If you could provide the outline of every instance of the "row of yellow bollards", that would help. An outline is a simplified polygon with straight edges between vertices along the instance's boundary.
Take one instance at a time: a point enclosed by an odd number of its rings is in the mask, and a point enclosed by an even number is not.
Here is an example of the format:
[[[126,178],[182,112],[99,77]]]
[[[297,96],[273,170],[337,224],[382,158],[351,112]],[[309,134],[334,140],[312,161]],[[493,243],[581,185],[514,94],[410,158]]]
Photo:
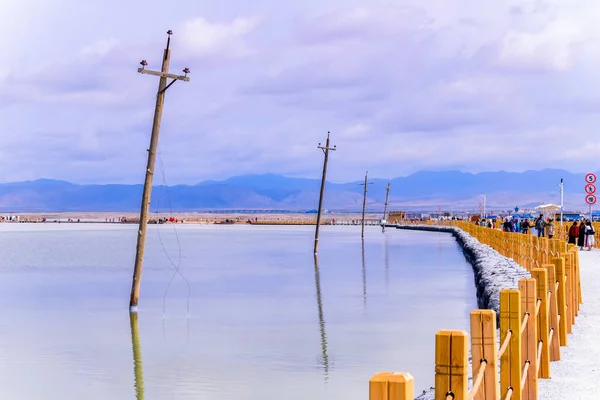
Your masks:
[[[571,332],[582,303],[578,251],[576,246],[567,244],[559,239],[551,239],[485,228],[464,221],[447,221],[443,224],[457,226],[477,239],[502,254],[515,260],[531,273],[531,277],[519,280],[518,289],[503,289],[500,294],[499,342],[496,313],[492,310],[474,310],[470,317],[470,335],[464,330],[441,330],[436,334],[435,347],[435,400],[497,400],[502,399],[523,400],[534,400],[538,398],[538,379],[550,379],[551,361],[560,361],[560,347],[568,345],[567,334]],[[414,400],[414,378],[408,373],[385,373],[375,374],[370,381],[369,400]],[[468,371],[469,346],[472,354],[473,387],[468,391]]]

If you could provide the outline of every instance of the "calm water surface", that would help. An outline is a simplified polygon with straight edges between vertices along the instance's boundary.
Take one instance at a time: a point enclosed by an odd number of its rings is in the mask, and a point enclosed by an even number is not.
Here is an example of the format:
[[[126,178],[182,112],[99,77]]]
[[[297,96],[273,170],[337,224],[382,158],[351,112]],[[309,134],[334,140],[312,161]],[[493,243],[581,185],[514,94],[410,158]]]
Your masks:
[[[248,399],[368,399],[368,379],[378,371],[409,371],[415,376],[417,393],[433,384],[434,336],[439,329],[468,329],[468,313],[476,307],[473,274],[453,238],[447,234],[387,230],[384,236],[378,227],[367,227],[363,253],[359,227],[323,227],[317,269],[312,254],[313,227],[193,226],[150,226],[147,246],[138,320],[130,320],[128,306],[137,227],[131,225],[75,224],[0,224],[0,398],[5,399]]]

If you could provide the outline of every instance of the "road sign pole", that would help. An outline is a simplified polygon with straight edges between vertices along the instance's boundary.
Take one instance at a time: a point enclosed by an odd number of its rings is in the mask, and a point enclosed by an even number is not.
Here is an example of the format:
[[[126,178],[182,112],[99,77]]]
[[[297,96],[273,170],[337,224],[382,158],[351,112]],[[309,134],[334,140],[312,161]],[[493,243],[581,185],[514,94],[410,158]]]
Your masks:
[[[587,183],[584,189],[586,193],[586,202],[589,206],[589,220],[593,222],[592,205],[596,203],[597,199],[595,195],[596,189],[595,183],[597,179],[596,174],[590,173],[586,175],[585,179]]]

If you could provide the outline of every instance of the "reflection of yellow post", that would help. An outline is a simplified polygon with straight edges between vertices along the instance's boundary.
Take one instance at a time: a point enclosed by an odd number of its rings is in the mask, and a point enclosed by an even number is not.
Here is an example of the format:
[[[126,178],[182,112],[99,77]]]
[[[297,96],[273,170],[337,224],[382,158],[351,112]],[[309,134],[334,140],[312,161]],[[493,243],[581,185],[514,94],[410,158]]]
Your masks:
[[[323,363],[325,375],[325,379],[329,378],[328,377],[328,373],[329,365],[327,351],[327,340],[325,328],[325,324],[322,303],[320,281],[320,273],[318,263],[318,255],[314,254],[315,280],[319,321],[321,340],[322,353]]]
[[[130,312],[130,322],[132,343],[134,366],[134,370],[135,378],[134,382],[137,400],[144,400],[144,394],[143,369],[141,350],[139,335],[138,318],[138,314],[134,312]]]

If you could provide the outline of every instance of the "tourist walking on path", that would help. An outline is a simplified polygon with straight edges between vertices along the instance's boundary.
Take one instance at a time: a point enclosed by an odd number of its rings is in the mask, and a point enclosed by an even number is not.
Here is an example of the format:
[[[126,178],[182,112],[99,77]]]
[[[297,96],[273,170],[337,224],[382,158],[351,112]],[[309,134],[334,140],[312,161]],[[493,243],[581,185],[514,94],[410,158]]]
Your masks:
[[[587,247],[589,252],[594,247],[595,241],[595,236],[594,238],[595,232],[593,226],[590,221],[587,221],[585,229],[585,247]]]
[[[528,219],[525,219],[521,225],[521,229],[523,234],[529,234],[529,232],[530,224]]]
[[[545,235],[550,239],[552,239],[554,235],[555,231],[555,226],[551,218],[548,218],[548,219],[545,225],[544,224]]]
[[[579,234],[577,244],[578,248],[579,247],[581,251],[585,245],[585,232],[586,226],[584,221],[583,220],[580,222],[579,229]]]
[[[578,238],[579,234],[579,228],[577,224],[577,221],[574,221],[568,232],[568,243],[576,245],[577,243]]]
[[[543,217],[541,214],[535,221],[535,230],[536,228],[538,238],[540,237],[544,237],[544,222]]]

